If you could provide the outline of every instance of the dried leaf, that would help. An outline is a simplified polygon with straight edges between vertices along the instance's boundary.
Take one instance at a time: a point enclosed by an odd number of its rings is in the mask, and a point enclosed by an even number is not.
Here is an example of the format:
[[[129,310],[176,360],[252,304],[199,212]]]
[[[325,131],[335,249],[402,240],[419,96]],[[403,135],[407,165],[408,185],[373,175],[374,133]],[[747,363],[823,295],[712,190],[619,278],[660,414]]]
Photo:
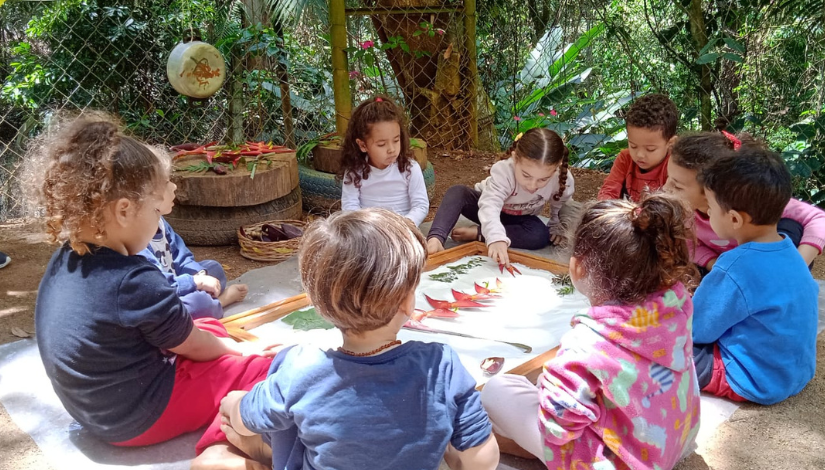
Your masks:
[[[11,334],[17,337],[22,338],[29,338],[33,335],[32,334],[18,327],[12,327],[11,330]]]

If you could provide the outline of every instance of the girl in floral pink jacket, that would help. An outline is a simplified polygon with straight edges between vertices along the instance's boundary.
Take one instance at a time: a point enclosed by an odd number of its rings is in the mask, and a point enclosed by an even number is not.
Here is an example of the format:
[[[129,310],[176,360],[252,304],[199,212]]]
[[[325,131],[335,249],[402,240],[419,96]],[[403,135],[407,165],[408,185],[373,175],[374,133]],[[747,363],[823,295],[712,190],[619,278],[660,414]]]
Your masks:
[[[699,391],[692,356],[692,301],[685,285],[692,283],[696,273],[685,242],[690,234],[685,223],[691,211],[669,195],[646,196],[638,205],[629,201],[600,201],[586,210],[575,238],[569,273],[575,287],[589,298],[593,307],[572,319],[572,330],[563,336],[557,356],[546,364],[536,387],[521,376],[503,375],[489,380],[481,395],[496,433],[515,442],[508,450],[508,439],[498,439],[503,452],[524,450],[546,462],[548,469],[671,469],[693,443],[699,424]]]

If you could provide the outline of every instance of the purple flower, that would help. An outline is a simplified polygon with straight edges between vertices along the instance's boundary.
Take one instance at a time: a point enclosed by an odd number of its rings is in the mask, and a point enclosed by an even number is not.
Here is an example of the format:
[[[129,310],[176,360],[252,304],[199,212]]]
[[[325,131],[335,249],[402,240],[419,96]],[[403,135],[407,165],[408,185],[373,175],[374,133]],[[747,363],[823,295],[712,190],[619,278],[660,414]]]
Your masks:
[[[374,42],[369,40],[361,43],[360,46],[363,50],[366,50],[374,46]]]
[[[358,77],[360,74],[360,72],[356,71],[350,71],[349,73],[349,77],[350,79],[354,79]]]
[[[558,115],[557,111],[553,110],[551,110],[550,113],[551,116],[556,117]]]
[[[438,28],[440,29],[436,29],[436,33],[440,34],[438,35],[443,35],[445,34],[445,30]]]

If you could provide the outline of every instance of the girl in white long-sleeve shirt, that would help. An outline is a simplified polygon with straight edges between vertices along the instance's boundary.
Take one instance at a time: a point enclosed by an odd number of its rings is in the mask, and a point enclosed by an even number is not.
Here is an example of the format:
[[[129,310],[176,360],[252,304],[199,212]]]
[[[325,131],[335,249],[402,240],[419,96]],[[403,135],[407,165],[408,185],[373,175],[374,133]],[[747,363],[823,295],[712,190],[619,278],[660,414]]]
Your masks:
[[[385,208],[411,220],[417,225],[421,225],[429,210],[429,201],[421,168],[411,156],[409,132],[403,110],[387,97],[377,97],[361,103],[354,111],[343,143],[342,168],[342,210],[347,211],[373,207]]]
[[[559,212],[564,203],[571,198],[574,191],[574,180],[568,169],[568,150],[560,137],[555,132],[542,128],[534,128],[524,133],[507,153],[508,158],[493,164],[488,178],[471,188],[459,185],[449,188],[440,205],[428,235],[427,246],[430,253],[442,251],[447,235],[458,241],[484,241],[488,244],[488,255],[502,264],[509,265],[508,248],[540,249],[551,243],[561,243],[564,232],[559,219]],[[468,228],[453,228],[460,214],[481,225]],[[549,201],[551,209],[550,220],[546,226],[537,216]]]

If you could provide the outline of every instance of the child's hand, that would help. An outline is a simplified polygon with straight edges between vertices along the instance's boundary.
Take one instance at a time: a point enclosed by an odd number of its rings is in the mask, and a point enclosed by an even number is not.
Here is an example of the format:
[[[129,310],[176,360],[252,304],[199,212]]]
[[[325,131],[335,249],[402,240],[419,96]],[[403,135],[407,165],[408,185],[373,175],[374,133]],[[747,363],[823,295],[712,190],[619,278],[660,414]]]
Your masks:
[[[718,258],[714,258],[710,260],[709,260],[707,264],[706,263],[706,268],[709,272],[715,264]]]
[[[227,396],[221,399],[219,413],[221,417],[221,422],[230,426],[234,426],[232,423],[232,419],[235,414],[239,414],[240,400],[249,392],[236,390],[228,393]]]
[[[213,298],[218,298],[221,293],[221,288],[220,281],[214,277],[203,274],[197,274],[192,276],[197,288],[197,290],[206,292],[210,294]]]
[[[567,243],[566,236],[564,228],[560,225],[555,225],[548,228],[549,232],[549,236],[551,243],[557,246],[562,246]]]
[[[508,252],[508,244],[504,241],[500,241],[492,243],[488,246],[488,256],[500,264],[507,266],[511,265],[510,264]]]

